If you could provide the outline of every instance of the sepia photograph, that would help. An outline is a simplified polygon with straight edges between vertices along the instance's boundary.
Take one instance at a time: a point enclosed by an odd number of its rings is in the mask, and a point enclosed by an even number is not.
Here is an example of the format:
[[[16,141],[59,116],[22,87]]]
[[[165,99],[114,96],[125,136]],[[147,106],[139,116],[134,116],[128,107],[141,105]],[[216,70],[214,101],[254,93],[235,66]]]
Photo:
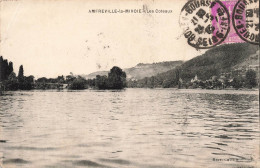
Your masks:
[[[0,0],[0,168],[260,168],[259,65],[259,0],[253,0]]]

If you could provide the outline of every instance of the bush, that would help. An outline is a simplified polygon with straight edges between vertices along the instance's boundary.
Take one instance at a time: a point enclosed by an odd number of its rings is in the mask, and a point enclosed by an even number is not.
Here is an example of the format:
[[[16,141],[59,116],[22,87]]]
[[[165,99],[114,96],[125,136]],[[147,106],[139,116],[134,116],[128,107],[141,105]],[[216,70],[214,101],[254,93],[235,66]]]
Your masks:
[[[77,79],[73,80],[68,86],[68,89],[77,90],[82,90],[87,88],[85,85],[85,80],[81,79]]]
[[[4,82],[5,90],[7,90],[14,91],[19,89],[19,85],[18,81],[16,81],[8,80]]]
[[[253,70],[248,70],[246,73],[246,85],[249,89],[250,88],[257,86],[256,76],[256,72]]]
[[[95,87],[99,89],[122,89],[126,87],[126,74],[121,68],[114,66],[110,71],[108,75],[108,78],[107,76],[103,76],[97,75],[95,81]]]

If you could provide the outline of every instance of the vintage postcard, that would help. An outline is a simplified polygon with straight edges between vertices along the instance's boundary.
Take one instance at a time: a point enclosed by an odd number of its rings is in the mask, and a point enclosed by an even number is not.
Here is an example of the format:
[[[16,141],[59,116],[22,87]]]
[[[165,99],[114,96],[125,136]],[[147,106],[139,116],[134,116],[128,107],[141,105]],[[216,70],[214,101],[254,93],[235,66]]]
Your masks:
[[[259,0],[104,0],[0,0],[0,168],[171,168],[260,168],[259,67]]]

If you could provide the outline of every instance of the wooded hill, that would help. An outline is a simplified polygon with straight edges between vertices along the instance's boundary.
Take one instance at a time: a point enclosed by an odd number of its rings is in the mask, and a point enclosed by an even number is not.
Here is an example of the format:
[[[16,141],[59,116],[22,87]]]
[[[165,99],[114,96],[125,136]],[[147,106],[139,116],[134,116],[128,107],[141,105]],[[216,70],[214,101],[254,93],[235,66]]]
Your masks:
[[[219,46],[213,47],[215,48],[210,49],[203,54],[192,59],[173,69],[168,71],[148,78],[144,78],[140,80],[136,81],[129,82],[129,87],[174,87],[178,84],[180,77],[183,82],[188,82],[197,75],[200,80],[207,80],[214,76],[219,76],[224,73],[229,73],[234,70],[240,68],[239,64],[240,65],[244,65],[244,62],[248,61],[251,57],[255,57],[256,53],[259,49],[259,46],[246,43],[237,43],[233,44],[226,44]],[[254,61],[259,61],[257,56],[258,59]]]

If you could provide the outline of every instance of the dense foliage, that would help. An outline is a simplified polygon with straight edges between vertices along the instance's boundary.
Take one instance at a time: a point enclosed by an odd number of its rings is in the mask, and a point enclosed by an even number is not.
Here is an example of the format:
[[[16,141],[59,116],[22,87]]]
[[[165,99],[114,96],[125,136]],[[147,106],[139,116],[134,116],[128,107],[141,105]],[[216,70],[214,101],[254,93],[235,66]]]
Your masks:
[[[108,78],[107,76],[103,76],[97,75],[95,81],[95,87],[99,89],[122,89],[126,87],[126,73],[120,68],[116,66],[114,66],[110,71],[108,75]]]
[[[87,89],[87,86],[86,79],[83,78],[79,76],[79,77],[74,79],[74,80],[70,82],[68,88],[74,90],[78,90]]]
[[[22,65],[20,66],[18,76],[13,72],[13,63],[11,62],[10,61],[8,65],[8,60],[3,59],[2,55],[0,58],[0,80],[2,89],[7,90],[19,90],[17,89],[24,90],[28,90],[33,89],[34,85],[34,77],[32,76],[27,76],[29,77],[24,76],[24,70]]]
[[[251,88],[257,86],[256,76],[256,72],[252,70],[248,70],[246,73],[246,84],[248,88]]]
[[[13,63],[11,62],[8,63],[8,60],[4,59],[3,58],[1,55],[0,60],[0,82],[1,82],[8,79],[9,75],[13,72]]]
[[[38,89],[58,89],[62,87],[65,84],[68,89],[75,90],[80,90],[89,88],[98,89],[122,89],[126,87],[126,73],[122,71],[122,69],[118,67],[114,66],[110,71],[108,75],[109,76],[103,76],[97,75],[95,79],[90,79],[86,80],[86,79],[80,76],[74,76],[72,73],[64,78],[63,76],[59,76],[56,78],[47,78],[43,77],[36,80],[35,83],[35,88]]]

